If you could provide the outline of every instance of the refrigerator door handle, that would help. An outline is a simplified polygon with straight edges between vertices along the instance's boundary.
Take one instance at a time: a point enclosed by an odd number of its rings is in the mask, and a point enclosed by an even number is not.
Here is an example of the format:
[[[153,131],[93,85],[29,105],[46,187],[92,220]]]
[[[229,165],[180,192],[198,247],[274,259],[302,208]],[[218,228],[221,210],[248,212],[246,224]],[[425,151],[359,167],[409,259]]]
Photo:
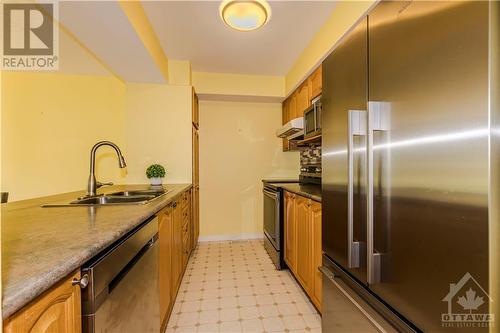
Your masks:
[[[367,280],[368,284],[380,283],[381,279],[381,257],[379,253],[375,253],[374,242],[374,163],[373,150],[375,149],[373,141],[373,135],[374,131],[388,131],[390,128],[390,103],[386,102],[368,101],[367,138]]]
[[[354,241],[353,230],[353,209],[354,205],[353,201],[354,183],[354,153],[355,149],[354,144],[354,136],[366,136],[367,132],[367,116],[365,110],[349,110],[348,115],[348,195],[348,268],[360,268],[360,242]]]

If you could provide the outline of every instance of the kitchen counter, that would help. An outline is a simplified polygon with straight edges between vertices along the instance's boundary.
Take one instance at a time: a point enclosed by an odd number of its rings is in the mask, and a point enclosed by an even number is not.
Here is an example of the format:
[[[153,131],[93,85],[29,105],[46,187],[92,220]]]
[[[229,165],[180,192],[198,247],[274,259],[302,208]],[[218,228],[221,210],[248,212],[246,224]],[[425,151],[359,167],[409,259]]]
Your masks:
[[[302,185],[298,183],[282,183],[278,184],[275,184],[287,191],[306,197],[311,199],[315,201],[321,202],[322,198],[321,185],[316,185],[312,184]]]
[[[85,194],[81,191],[3,204],[1,208],[2,226],[1,232],[2,260],[2,315],[5,319],[93,257],[147,219],[166,206],[180,194],[191,188],[191,184],[166,185],[163,187],[171,192],[144,205],[125,205],[82,207],[60,207],[42,208],[41,205],[47,203],[73,200]],[[100,189],[99,193],[108,193],[127,190],[149,188],[149,185],[119,185]]]

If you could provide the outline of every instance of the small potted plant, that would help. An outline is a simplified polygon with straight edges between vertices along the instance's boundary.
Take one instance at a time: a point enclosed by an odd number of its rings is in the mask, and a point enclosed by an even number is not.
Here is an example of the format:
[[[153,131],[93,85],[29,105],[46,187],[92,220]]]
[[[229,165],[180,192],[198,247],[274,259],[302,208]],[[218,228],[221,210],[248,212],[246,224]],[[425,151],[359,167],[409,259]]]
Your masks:
[[[157,164],[153,164],[147,168],[146,173],[147,178],[150,179],[151,185],[161,185],[162,183],[162,178],[164,178],[166,173],[165,168],[161,165]]]

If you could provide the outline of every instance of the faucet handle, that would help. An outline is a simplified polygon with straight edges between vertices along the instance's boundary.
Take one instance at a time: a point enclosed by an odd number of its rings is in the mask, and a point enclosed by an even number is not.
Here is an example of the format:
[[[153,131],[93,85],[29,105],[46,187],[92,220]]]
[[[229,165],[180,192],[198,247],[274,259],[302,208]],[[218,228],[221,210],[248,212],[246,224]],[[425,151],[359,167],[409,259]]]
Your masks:
[[[104,183],[97,181],[96,184],[96,188],[99,188],[103,186],[110,186],[114,185],[113,182],[108,182]]]

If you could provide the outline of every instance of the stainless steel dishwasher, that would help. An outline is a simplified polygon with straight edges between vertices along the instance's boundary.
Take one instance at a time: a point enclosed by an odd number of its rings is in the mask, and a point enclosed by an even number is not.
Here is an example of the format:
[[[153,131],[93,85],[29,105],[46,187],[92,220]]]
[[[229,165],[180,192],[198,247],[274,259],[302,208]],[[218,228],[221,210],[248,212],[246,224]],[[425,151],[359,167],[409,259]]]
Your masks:
[[[88,286],[82,289],[82,324],[83,332],[160,332],[160,324],[158,270],[158,218],[154,217],[140,226],[85,265],[82,270],[82,279],[88,279]]]

